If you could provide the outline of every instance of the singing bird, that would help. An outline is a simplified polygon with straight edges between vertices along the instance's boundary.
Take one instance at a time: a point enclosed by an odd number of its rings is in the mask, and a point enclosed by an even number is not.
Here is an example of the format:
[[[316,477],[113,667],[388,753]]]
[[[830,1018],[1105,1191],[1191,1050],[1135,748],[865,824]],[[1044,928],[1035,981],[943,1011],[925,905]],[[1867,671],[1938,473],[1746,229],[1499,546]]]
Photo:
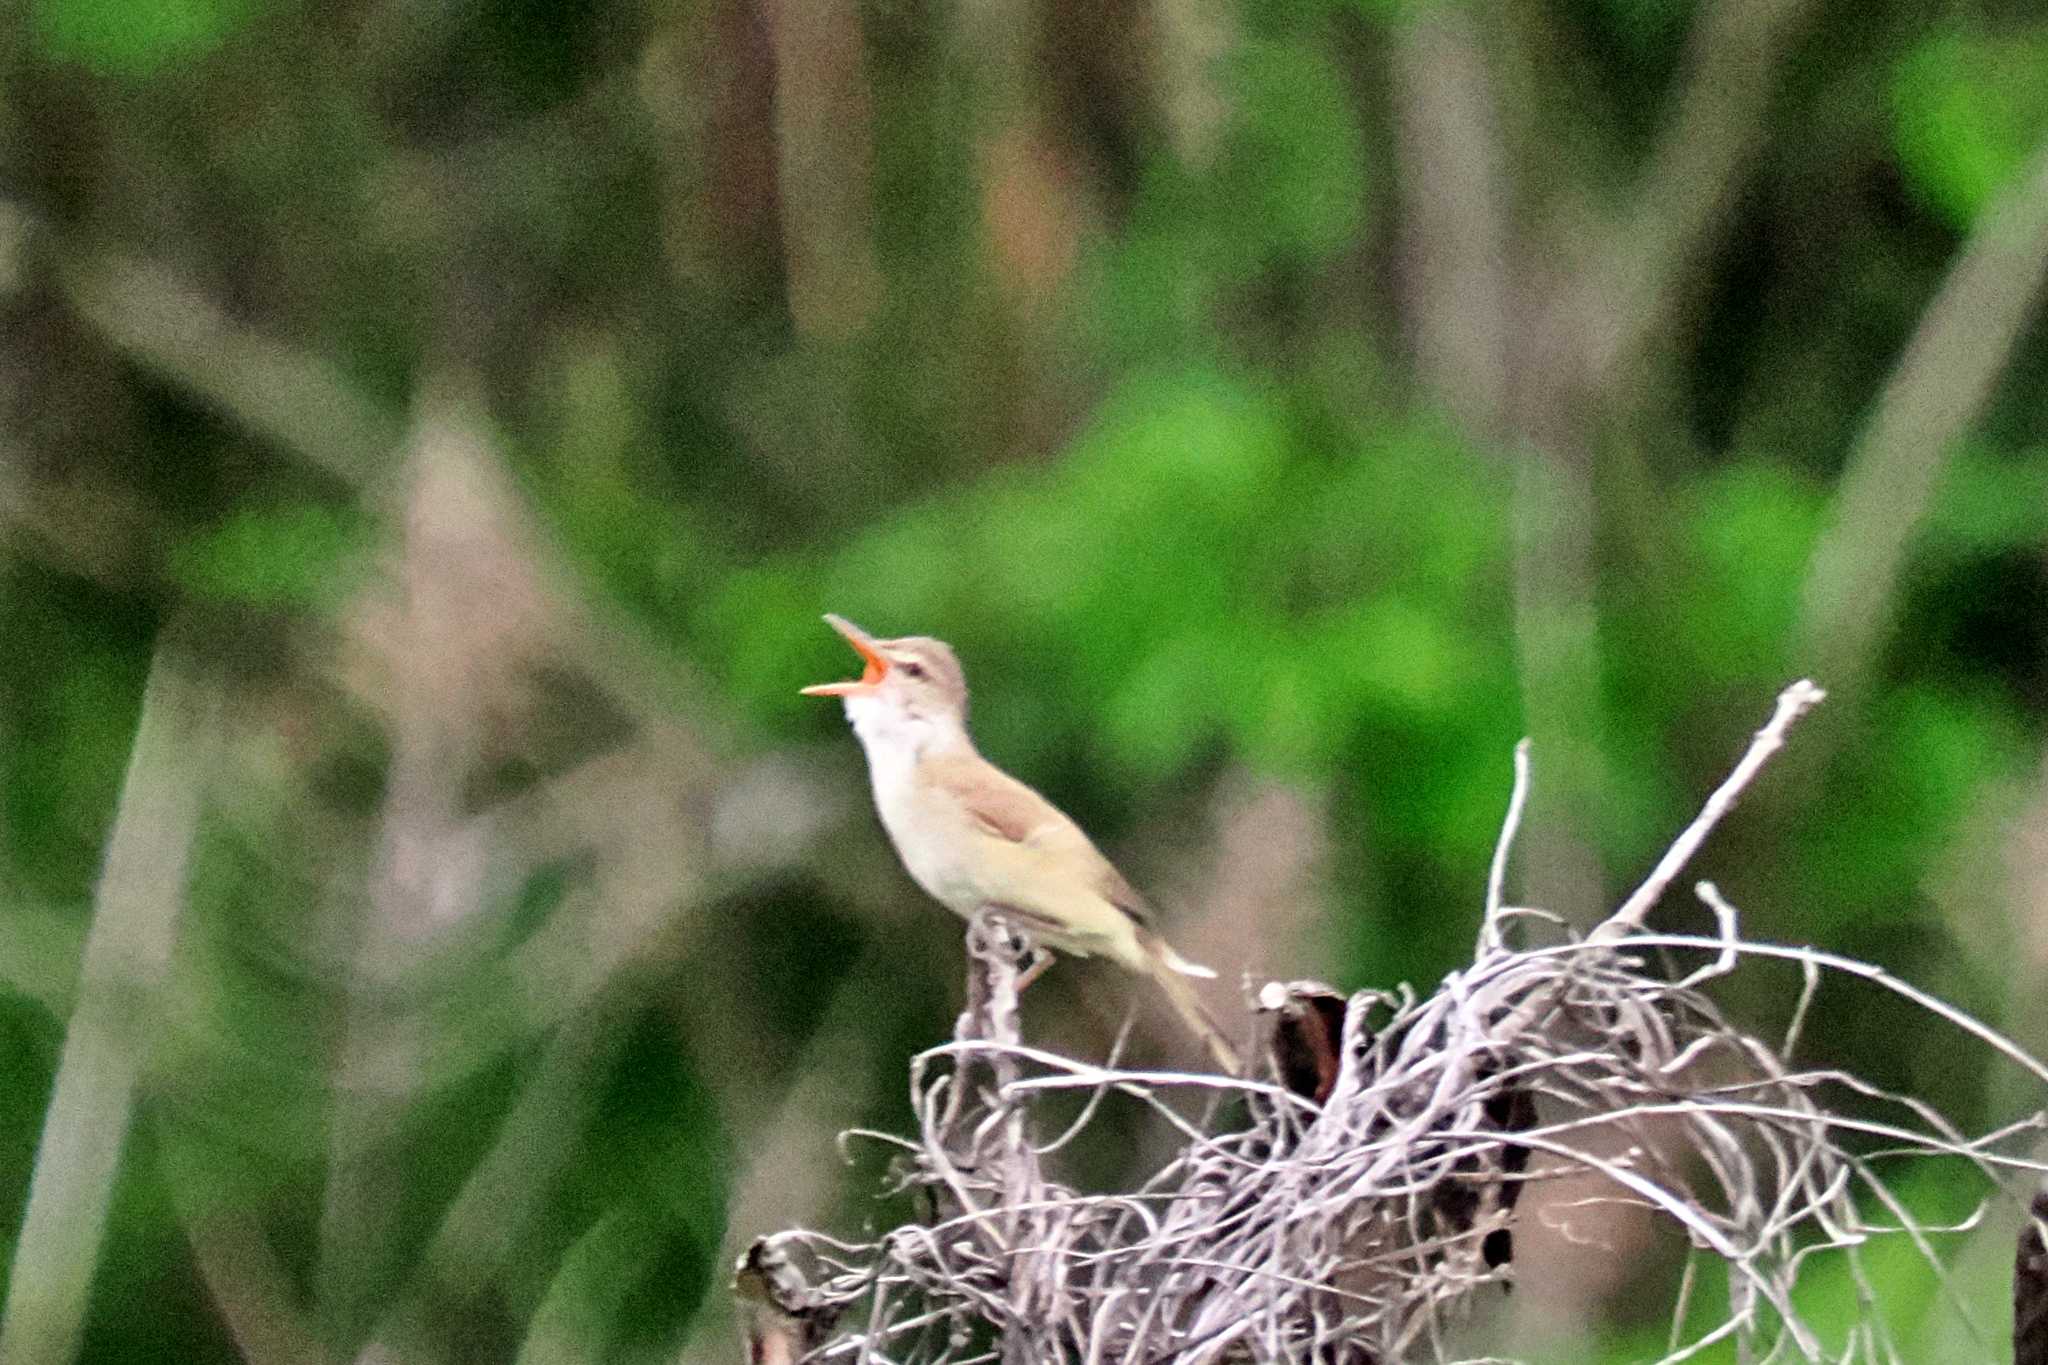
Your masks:
[[[1158,983],[1177,1012],[1226,1071],[1239,1071],[1238,1053],[1203,1007],[1186,977],[1213,978],[1216,973],[1183,958],[1163,940],[1143,899],[1071,819],[1036,791],[981,756],[967,731],[968,690],[960,663],[948,644],[926,636],[877,639],[844,618],[829,614],[824,619],[847,640],[865,663],[860,679],[805,687],[804,695],[838,697],[865,752],[878,814],[908,872],[930,896],[965,918],[984,908],[996,910],[1043,945],[1077,956],[1101,956]]]

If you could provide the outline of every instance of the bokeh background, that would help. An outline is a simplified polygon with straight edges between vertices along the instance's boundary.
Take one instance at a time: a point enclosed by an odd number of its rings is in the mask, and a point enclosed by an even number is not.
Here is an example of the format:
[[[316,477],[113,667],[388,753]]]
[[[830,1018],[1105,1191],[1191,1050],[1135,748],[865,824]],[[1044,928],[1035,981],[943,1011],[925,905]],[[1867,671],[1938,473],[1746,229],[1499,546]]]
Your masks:
[[[1469,953],[1518,736],[1534,739],[1535,791],[1511,891],[1585,925],[1639,878],[1797,675],[1834,694],[1699,864],[1745,912],[1748,932],[1858,954],[2048,1047],[2048,347],[2033,307],[2048,260],[2048,20],[2031,0],[686,0],[25,0],[0,26],[0,1344],[5,1361],[717,1362],[737,1358],[723,1285],[738,1246],[796,1220],[854,1232],[888,1218],[879,1152],[833,1145],[840,1128],[903,1126],[907,1058],[946,1035],[960,996],[958,928],[897,870],[837,707],[796,695],[853,664],[817,613],[951,639],[967,661],[983,748],[1073,812],[1153,897],[1183,950],[1222,969],[1220,1010],[1240,973],[1427,989]],[[1679,1249],[1646,1219],[1539,1190],[1520,1241],[1521,1289],[1475,1329],[1535,1360],[1654,1357]],[[1922,1094],[1968,1126],[2041,1106],[2013,1069],[1884,994],[1833,982],[1817,998],[1801,1055]],[[1970,1341],[1908,1255],[1879,1263],[1881,1297],[1908,1360],[1997,1359],[2015,1212],[2002,1205],[1948,1249],[1990,1342]],[[1132,994],[1107,968],[1069,962],[1032,990],[1026,1025],[1047,1043],[1101,1055]],[[1799,982],[1761,967],[1724,996],[1757,1029],[1782,1026]],[[1951,1170],[1907,1182],[1929,1209],[1965,1212],[1982,1190]],[[1143,1000],[1132,1056],[1193,1060]],[[1151,1150],[1136,1136],[1076,1157],[1095,1182]],[[1676,897],[1661,924],[1708,923]]]

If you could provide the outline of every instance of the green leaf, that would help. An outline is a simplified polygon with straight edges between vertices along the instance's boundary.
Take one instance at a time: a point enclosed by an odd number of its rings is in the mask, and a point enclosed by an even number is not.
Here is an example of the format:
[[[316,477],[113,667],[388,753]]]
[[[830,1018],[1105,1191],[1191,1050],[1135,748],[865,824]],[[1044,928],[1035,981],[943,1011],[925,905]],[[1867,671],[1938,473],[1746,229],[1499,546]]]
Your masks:
[[[1333,253],[1358,232],[1365,219],[1366,152],[1341,76],[1323,54],[1306,45],[1264,43],[1247,45],[1235,62],[1230,84],[1238,110],[1216,186],[1222,197],[1222,226],[1235,230],[1242,246],[1256,256],[1309,261]]]
[[[1107,497],[1134,485],[1147,514],[1192,496],[1211,508],[1258,492],[1275,473],[1283,457],[1286,437],[1272,398],[1216,367],[1193,366],[1168,373],[1138,376],[1116,391],[1077,443],[1071,456],[1073,475]]]
[[[1190,759],[1202,743],[1213,736],[1222,723],[1225,697],[1244,661],[1211,629],[1192,628],[1143,655],[1105,699],[1101,722],[1116,759],[1148,781],[1161,780]]]
[[[1687,625],[1679,642],[1696,652],[1694,663],[1704,681],[1742,681],[1781,672],[1799,606],[1798,592],[1820,523],[1823,503],[1818,492],[1787,470],[1759,459],[1718,469],[1695,489],[1693,508],[1685,531],[1698,573],[1699,588],[1687,594],[1676,610]]]
[[[1997,553],[2038,545],[2048,534],[2048,451],[2032,450],[2016,456],[1984,448],[1970,447],[1957,451],[1949,463],[1929,512],[1925,538],[1931,548],[1957,555]]]
[[[103,74],[130,77],[151,75],[171,63],[189,61],[211,52],[254,14],[254,0],[37,0],[34,12],[36,38],[44,55],[56,61],[81,63]]]
[[[170,574],[185,590],[204,598],[264,607],[314,608],[333,602],[347,581],[346,567],[368,543],[367,528],[359,517],[316,504],[298,504],[240,512],[219,526],[193,536],[175,548],[170,558]]]
[[[1885,733],[1898,758],[1897,780],[1912,809],[1912,827],[1925,832],[1930,841],[1948,835],[1969,812],[1986,782],[2016,776],[2027,742],[2020,720],[2000,701],[1956,697],[1925,688],[1909,688],[1888,699]]]
[[[1390,596],[1364,603],[1332,620],[1317,645],[1324,656],[1318,664],[1346,680],[1374,709],[1440,717],[1458,700],[1454,690],[1458,680],[1472,676],[1477,667],[1469,641],[1454,635],[1452,622],[1406,597]]]
[[[1847,925],[1915,913],[1914,900],[1941,849],[1951,847],[1988,787],[2016,779],[2027,745],[2020,720],[2001,700],[1961,696],[1931,687],[1910,687],[1891,692],[1871,704],[1871,732],[1883,736],[1883,750],[1855,750],[1842,755],[1828,785],[1839,794],[1833,818],[1802,832],[1803,862],[1827,893],[1810,907],[1821,919],[1814,931],[1824,941]]]
[[[540,1365],[602,1358],[612,1348],[616,1322],[636,1286],[636,1278],[660,1251],[671,1229],[638,1205],[621,1205],[603,1216],[570,1248],[531,1321],[514,1365]]]
[[[1958,229],[1968,229],[1992,195],[2011,179],[2031,150],[2048,131],[2048,27],[2012,34],[1992,35],[1948,33],[1922,43],[1901,61],[1893,82],[1894,137],[1900,162],[1911,184],[1932,207]]]

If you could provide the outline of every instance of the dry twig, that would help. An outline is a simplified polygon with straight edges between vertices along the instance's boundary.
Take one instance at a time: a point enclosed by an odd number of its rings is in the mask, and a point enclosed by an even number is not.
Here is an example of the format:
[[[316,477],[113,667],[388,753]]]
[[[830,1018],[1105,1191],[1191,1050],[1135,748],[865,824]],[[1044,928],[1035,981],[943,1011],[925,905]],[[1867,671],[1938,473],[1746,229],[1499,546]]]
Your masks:
[[[762,1240],[742,1265],[775,1264],[776,1321],[800,1323],[809,1361],[884,1362],[1383,1362],[1452,1359],[1449,1329],[1475,1289],[1507,1276],[1514,1197],[1523,1182],[1587,1170],[1682,1231],[1692,1249],[1663,1361],[1678,1362],[1731,1337],[1749,1361],[1899,1361],[1862,1266],[1863,1246],[1879,1234],[1905,1235],[1939,1276],[1938,1228],[1919,1221],[1889,1182],[1901,1158],[1957,1161],[1994,1193],[2039,1164],[2016,1154],[2044,1115],[1986,1134],[1965,1134],[1921,1100],[1790,1060],[1812,993],[1832,973],[1898,992],[2048,1081],[2048,1070],[1984,1025],[1870,966],[1816,950],[1743,941],[1734,909],[1708,883],[1697,888],[1721,925],[1713,938],[1644,932],[1643,914],[1821,693],[1803,681],[1786,690],[1771,722],[1647,883],[1588,938],[1572,938],[1556,918],[1503,904],[1497,866],[1473,963],[1426,999],[1366,991],[1345,999],[1307,982],[1264,989],[1273,1079],[1140,1072],[1030,1048],[1017,1033],[1015,948],[988,916],[969,935],[974,987],[955,1039],[912,1062],[915,1136],[854,1135],[901,1148],[903,1180],[924,1215],[861,1244],[796,1230]],[[1059,1150],[1114,1096],[1132,1099],[1184,1138],[1173,1158],[1128,1192],[1083,1195],[1048,1170]],[[1754,959],[1799,963],[1805,986],[1786,1037],[1774,1046],[1727,1022],[1704,989]],[[1803,1269],[1822,1253],[1844,1257],[1862,1309],[1844,1341],[1829,1341],[1803,1317],[1793,1291]],[[1729,1311],[1709,1321],[1692,1289],[1709,1272],[1726,1277]],[[1652,968],[1650,948],[1699,964],[1675,981]],[[1082,1117],[1055,1130],[1048,1100],[1083,1097]],[[1527,766],[1518,762],[1513,812],[1520,811]],[[1540,933],[1551,941],[1510,949],[1508,940]]]

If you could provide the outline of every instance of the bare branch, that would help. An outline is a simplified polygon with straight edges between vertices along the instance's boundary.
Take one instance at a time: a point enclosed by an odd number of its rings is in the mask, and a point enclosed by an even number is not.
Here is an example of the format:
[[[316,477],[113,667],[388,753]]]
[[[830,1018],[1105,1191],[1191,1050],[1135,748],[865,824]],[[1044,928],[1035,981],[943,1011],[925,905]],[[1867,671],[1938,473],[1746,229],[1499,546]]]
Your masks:
[[[1617,237],[1611,257],[1582,285],[1605,296],[1606,307],[1587,306],[1584,319],[1600,324],[1586,329],[1588,383],[1598,392],[1623,381],[1643,354],[1665,333],[1686,296],[1686,282],[1711,248],[1764,139],[1766,115],[1778,84],[1778,72],[1817,7],[1817,0],[1720,0],[1703,7],[1689,43],[1684,81],[1657,146],[1630,221]]]
[[[989,918],[972,929],[970,1001],[955,1037],[912,1063],[913,1138],[877,1138],[893,1149],[918,1216],[864,1244],[796,1230],[760,1241],[742,1267],[777,1266],[772,1313],[754,1315],[756,1360],[802,1346],[804,1360],[916,1365],[978,1361],[1389,1362],[1453,1359],[1452,1331],[1477,1288],[1510,1275],[1516,1198],[1527,1183],[1591,1175],[1595,1204],[1637,1206],[1684,1236],[1694,1253],[1674,1309],[1666,1363],[1732,1340],[1744,1359],[1901,1361],[1868,1294],[1859,1249],[1874,1237],[1900,1235],[1944,1278],[1939,1239],[1976,1225],[1924,1223],[1888,1183],[1900,1159],[1948,1161],[1992,1195],[2048,1166],[2026,1153],[2048,1114],[1970,1134],[1924,1102],[1837,1071],[1793,1069],[1778,1050],[1726,1021],[1703,989],[1754,962],[1796,965],[1808,988],[1847,974],[1898,993],[2042,1079],[2048,1069],[1991,1028],[1875,967],[1825,952],[1743,941],[1734,907],[1702,883],[1721,928],[1710,937],[1640,932],[1656,898],[1821,693],[1799,682],[1653,876],[1591,936],[1510,951],[1498,922],[1481,935],[1474,962],[1426,1000],[1364,992],[1347,999],[1314,982],[1272,983],[1257,993],[1273,1047],[1268,1079],[1126,1069],[1027,1046],[1017,1034],[1015,949]],[[1093,1195],[1061,1183],[1049,1165],[1075,1131],[1135,1113],[1179,1137],[1181,1148],[1128,1190]],[[1795,1288],[1806,1265],[1839,1255],[1862,1292],[1845,1347],[1805,1318]],[[1489,920],[1558,924],[1503,902],[1500,887],[1527,772],[1524,760],[1489,884]],[[1731,1310],[1703,1327],[1695,1318],[1699,1274],[1720,1268]],[[1674,981],[1651,972],[1650,946],[1700,964]]]
[[[1525,738],[1518,742],[1514,751],[1514,779],[1508,808],[1497,843],[1488,878],[1484,926],[1487,933],[1497,935],[1501,923],[1507,863],[1525,809],[1528,791],[1530,742]],[[1502,946],[1495,936],[1488,941],[1495,947]]]
[[[1742,760],[1710,797],[1694,820],[1665,853],[1644,883],[1592,934],[1595,942],[1610,941],[1639,929],[1646,914],[1716,826],[1724,818],[1764,766],[1783,746],[1790,727],[1827,696],[1824,690],[1804,678],[1788,686],[1779,696],[1772,719],[1760,730]]]
[[[153,371],[185,387],[308,462],[352,486],[364,485],[391,462],[402,434],[398,420],[354,389],[336,365],[237,322],[189,281],[162,264],[136,257],[102,253],[68,258],[60,266],[58,282],[73,307],[114,344]]]

